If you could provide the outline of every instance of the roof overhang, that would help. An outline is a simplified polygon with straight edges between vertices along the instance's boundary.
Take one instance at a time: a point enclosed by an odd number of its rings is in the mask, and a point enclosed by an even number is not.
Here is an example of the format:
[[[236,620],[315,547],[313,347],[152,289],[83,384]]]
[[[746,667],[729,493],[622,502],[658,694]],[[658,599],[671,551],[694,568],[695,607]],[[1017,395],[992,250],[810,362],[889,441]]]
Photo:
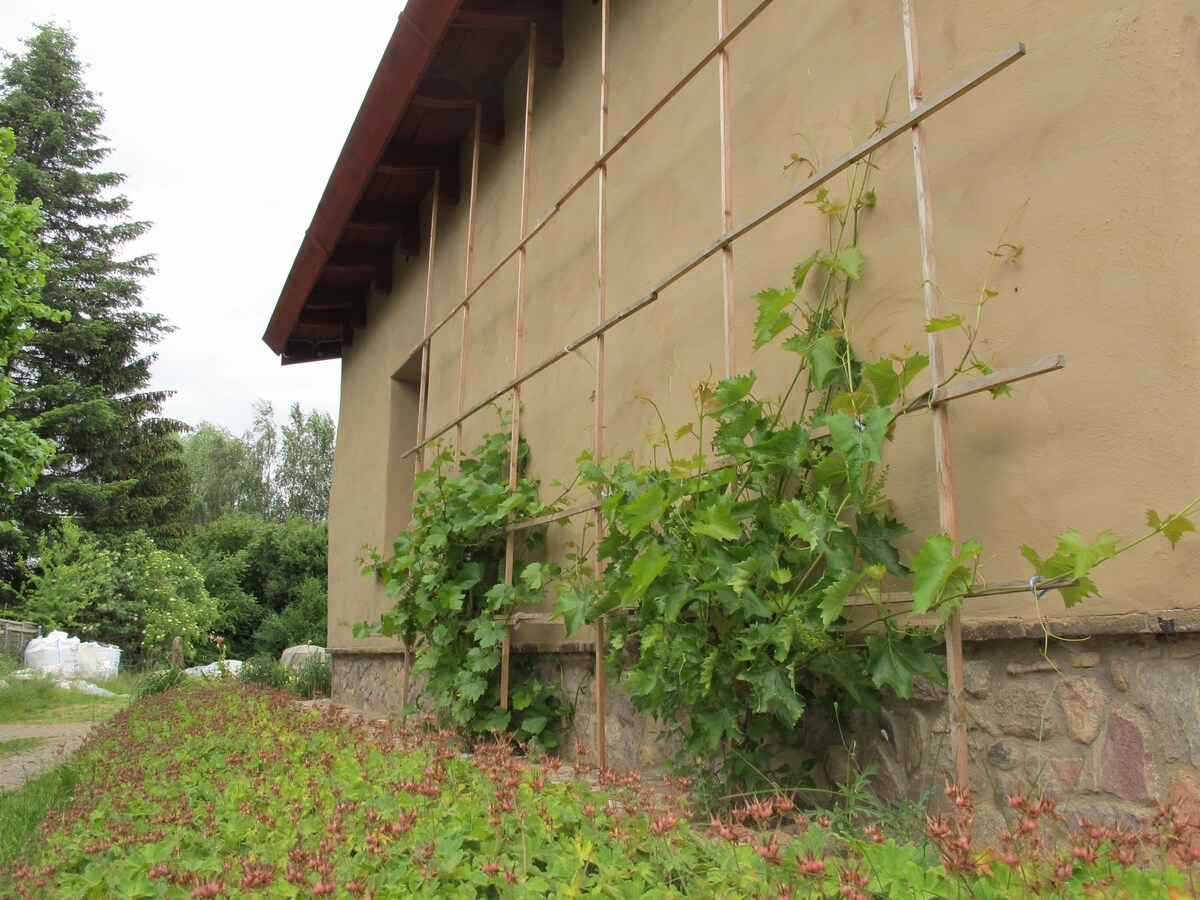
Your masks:
[[[357,329],[365,327],[369,291],[390,291],[392,262],[398,252],[411,257],[420,254],[419,206],[439,172],[439,200],[455,204],[459,198],[459,146],[473,133],[476,105],[482,108],[481,140],[499,144],[504,138],[503,77],[525,49],[531,23],[538,24],[537,62],[557,67],[563,59],[561,0],[409,0],[397,23],[296,256],[266,330],[263,341],[287,363],[340,357]]]

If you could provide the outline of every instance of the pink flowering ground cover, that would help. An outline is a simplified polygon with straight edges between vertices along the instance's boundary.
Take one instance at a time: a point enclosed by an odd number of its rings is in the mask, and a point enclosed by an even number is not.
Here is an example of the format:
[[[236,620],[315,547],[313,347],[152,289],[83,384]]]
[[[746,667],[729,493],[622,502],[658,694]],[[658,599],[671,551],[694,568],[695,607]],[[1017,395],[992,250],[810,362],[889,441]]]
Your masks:
[[[1189,824],[1169,809],[1140,831],[1067,826],[1049,801],[1013,797],[1013,828],[1000,849],[975,848],[970,840],[970,802],[951,793],[945,814],[928,819],[923,840],[897,844],[876,826],[825,816],[809,821],[785,797],[757,798],[718,816],[692,817],[683,799],[648,790],[636,776],[618,776],[516,755],[508,744],[488,740],[466,754],[459,736],[430,727],[361,721],[298,706],[291,694],[231,681],[189,686],[141,700],[99,731],[72,762],[79,779],[72,802],[48,815],[38,840],[0,882],[0,897],[131,897],[521,897],[526,896],[699,897],[830,897],[1193,896]],[[1184,868],[1167,866],[1167,853]]]

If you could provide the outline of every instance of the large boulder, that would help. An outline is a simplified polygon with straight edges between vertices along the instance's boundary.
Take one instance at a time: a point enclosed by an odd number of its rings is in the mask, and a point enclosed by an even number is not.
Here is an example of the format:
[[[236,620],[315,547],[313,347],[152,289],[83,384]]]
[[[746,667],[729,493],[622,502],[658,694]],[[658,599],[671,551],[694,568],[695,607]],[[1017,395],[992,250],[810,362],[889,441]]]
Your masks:
[[[286,648],[282,653],[280,662],[284,669],[295,673],[310,660],[316,658],[323,662],[328,661],[328,654],[326,648],[309,644]]]

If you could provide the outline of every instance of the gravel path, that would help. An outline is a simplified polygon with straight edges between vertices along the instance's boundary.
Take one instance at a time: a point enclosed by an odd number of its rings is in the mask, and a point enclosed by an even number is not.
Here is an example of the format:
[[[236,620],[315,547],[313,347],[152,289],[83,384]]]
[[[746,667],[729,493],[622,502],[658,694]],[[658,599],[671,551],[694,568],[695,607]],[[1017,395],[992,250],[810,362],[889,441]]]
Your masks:
[[[0,743],[23,738],[42,738],[44,742],[23,753],[0,759],[0,792],[12,790],[58,765],[81,745],[97,723],[52,723],[0,725]]]

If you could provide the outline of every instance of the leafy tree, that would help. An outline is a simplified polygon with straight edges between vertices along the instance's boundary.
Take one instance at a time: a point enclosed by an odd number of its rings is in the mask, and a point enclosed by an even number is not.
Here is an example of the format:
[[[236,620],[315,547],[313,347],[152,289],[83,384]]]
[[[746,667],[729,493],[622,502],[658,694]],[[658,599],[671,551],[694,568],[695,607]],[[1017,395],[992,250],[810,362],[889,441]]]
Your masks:
[[[264,652],[276,655],[285,647],[303,642],[324,643],[326,632],[326,609],[327,531],[324,523],[314,524],[295,518],[282,523],[268,522],[254,516],[229,515],[194,529],[184,545],[184,552],[204,577],[206,587],[215,600],[218,612],[214,630],[226,639],[228,654],[243,660]]]
[[[247,514],[266,518],[269,506],[269,486],[262,481],[262,466],[253,446],[245,439],[236,437],[226,428],[202,421],[195,431],[184,439],[184,456],[192,481],[191,522],[206,526],[231,513]]]
[[[279,510],[278,490],[275,479],[279,453],[279,432],[275,422],[273,405],[269,401],[260,398],[253,403],[254,416],[251,429],[243,435],[243,440],[257,469],[262,492],[262,515],[266,518],[276,518]]]
[[[0,363],[5,369],[0,381],[0,413],[8,409],[14,399],[15,387],[8,373],[10,362],[23,345],[30,320],[35,318],[54,319],[57,315],[40,301],[40,290],[44,282],[42,270],[48,260],[38,244],[37,233],[41,225],[38,204],[21,203],[16,198],[15,183],[8,171],[8,160],[16,144],[11,129],[0,129]],[[0,420],[0,489],[9,494],[32,486],[54,449],[52,442],[38,437],[29,423],[21,421],[10,415],[1,415]]]
[[[101,168],[111,151],[101,130],[104,112],[83,80],[84,67],[75,56],[75,41],[68,31],[53,24],[40,26],[19,54],[6,54],[7,64],[0,75],[0,126],[12,127],[16,139],[11,164],[18,199],[28,204],[40,200],[43,222],[39,232],[50,258],[45,270],[44,303],[69,317],[41,324],[27,336],[24,348],[8,365],[15,391],[12,412],[44,438],[54,441],[59,449],[33,487],[8,504],[7,515],[20,525],[5,541],[10,576],[18,578],[32,541],[64,516],[71,516],[87,531],[114,533],[143,529],[156,540],[170,542],[182,537],[189,497],[179,433],[184,426],[159,415],[167,393],[148,389],[154,354],[145,352],[169,329],[162,316],[142,309],[142,281],[152,273],[152,257],[125,254],[130,244],[146,232],[149,224],[129,218],[130,199],[116,192],[125,176]]]
[[[185,441],[185,457],[194,484],[190,519],[197,524],[209,524],[230,513],[249,514],[277,522],[296,516],[314,524],[326,520],[336,429],[330,415],[314,410],[307,413],[294,402],[281,429],[276,423],[272,403],[261,399],[255,402],[253,426],[239,438],[224,428],[204,421]]]
[[[310,522],[320,522],[327,519],[335,440],[335,427],[330,415],[314,410],[305,415],[298,403],[293,403],[289,410],[287,422],[283,425],[277,480],[286,515],[299,517]]]

